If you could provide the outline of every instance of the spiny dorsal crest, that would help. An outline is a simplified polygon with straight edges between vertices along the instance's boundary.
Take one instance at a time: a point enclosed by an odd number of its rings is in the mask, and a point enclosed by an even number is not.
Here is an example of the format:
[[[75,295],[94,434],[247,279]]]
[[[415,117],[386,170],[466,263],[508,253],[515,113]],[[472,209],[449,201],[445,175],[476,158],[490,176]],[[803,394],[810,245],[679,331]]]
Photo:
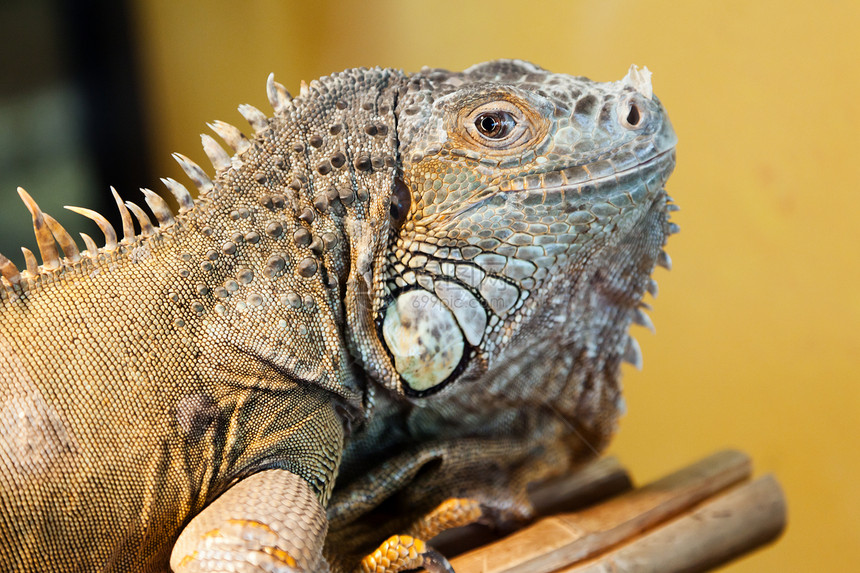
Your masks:
[[[66,206],[66,208],[95,222],[104,235],[104,245],[100,247],[88,234],[79,233],[87,249],[82,252],[70,234],[52,217],[42,212],[35,200],[20,186],[17,191],[31,215],[42,264],[38,264],[36,257],[29,249],[22,247],[26,266],[22,272],[8,257],[0,255],[0,292],[15,297],[33,288],[41,275],[59,272],[85,262],[96,264],[100,255],[111,254],[122,248],[128,248],[173,226],[176,222],[174,214],[161,196],[149,189],[141,189],[146,202],[157,223],[157,227],[143,208],[132,202],[123,202],[116,190],[111,186],[111,192],[116,202],[122,224],[122,239],[107,219],[96,211],[80,207]],[[216,175],[232,167],[233,160],[251,147],[251,142],[236,126],[220,121],[207,124],[233,151],[232,157],[210,135],[201,135],[204,151],[214,167]],[[214,192],[215,184],[208,174],[196,163],[181,153],[172,155],[203,197]],[[276,115],[286,115],[293,108],[292,97],[283,85],[274,81],[274,74],[269,74],[266,87],[268,98]],[[195,208],[195,204],[191,194],[185,186],[171,178],[161,178],[162,182],[178,203],[180,217]],[[242,104],[238,111],[250,124],[255,134],[259,135],[269,129],[269,118],[262,111],[248,104]],[[138,223],[140,233],[135,235],[134,220]],[[303,93],[307,91],[307,86],[303,84]]]

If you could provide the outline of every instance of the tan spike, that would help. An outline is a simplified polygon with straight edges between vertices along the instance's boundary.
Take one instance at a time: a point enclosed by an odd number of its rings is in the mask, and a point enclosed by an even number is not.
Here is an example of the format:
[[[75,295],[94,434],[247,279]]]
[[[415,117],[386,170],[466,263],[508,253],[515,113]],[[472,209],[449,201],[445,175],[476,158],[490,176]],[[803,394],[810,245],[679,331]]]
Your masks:
[[[219,120],[206,124],[217,134],[237,153],[241,153],[248,149],[251,145],[246,136],[236,127],[228,123]]]
[[[142,234],[144,236],[149,236],[155,233],[154,228],[149,218],[144,210],[133,202],[127,201],[126,205],[136,217],[141,228]]]
[[[672,270],[672,261],[669,255],[665,251],[661,251],[659,255],[658,254],[657,264],[667,270]]]
[[[112,185],[110,188],[120,213],[123,227],[123,238],[121,242],[124,244],[130,244],[134,242],[135,235],[133,222],[129,212],[115,188]]]
[[[22,252],[25,258],[26,271],[31,277],[35,277],[39,275],[38,264],[35,256],[32,251],[25,247],[21,247]]]
[[[648,314],[640,308],[634,309],[633,322],[648,329],[653,333],[656,333],[656,328]]]
[[[106,218],[97,212],[89,209],[70,206],[65,206],[65,208],[90,219],[96,223],[105,236],[105,249],[111,251],[117,249],[117,235],[113,227]]]
[[[300,83],[300,96],[304,97],[308,95],[310,91],[308,84],[304,81],[306,80],[301,80]]]
[[[85,233],[79,233],[83,240],[87,248],[87,254],[92,258],[96,258],[98,255],[98,247],[96,243],[90,236]]]
[[[156,218],[160,227],[167,227],[172,226],[175,222],[172,211],[167,203],[156,193],[151,190],[145,188],[141,188],[146,201]]]
[[[54,218],[47,214],[43,214],[45,221],[57,243],[59,244],[65,256],[72,262],[79,262],[81,259],[79,250],[74,240],[64,228]]]
[[[57,269],[60,265],[59,253],[53,235],[47,226],[42,212],[36,203],[28,193],[22,187],[17,188],[20,197],[31,213],[32,217],[35,234],[42,259],[44,268],[48,270],[52,270]]]
[[[240,113],[252,127],[256,133],[260,133],[268,129],[268,119],[264,113],[255,107],[249,104],[242,104],[237,108]]]
[[[274,72],[267,77],[267,95],[270,103],[276,113],[285,114],[291,106],[292,97],[283,85],[274,81]]]
[[[14,286],[20,284],[21,280],[21,275],[17,267],[10,260],[0,253],[0,276],[4,277],[6,280]]]
[[[180,153],[173,153],[172,156],[180,165],[183,170],[189,177],[198,189],[201,194],[207,193],[213,189],[214,185],[212,181],[199,165]]]
[[[649,293],[653,298],[657,298],[659,292],[658,283],[654,279],[650,279],[646,287],[646,288]]]
[[[183,213],[193,209],[194,205],[192,197],[187,188],[172,178],[162,178],[161,181],[175,197],[179,205],[179,213]]]
[[[627,345],[624,352],[623,359],[624,361],[629,363],[639,370],[641,370],[643,365],[643,358],[641,349],[636,339],[628,335],[627,341]]]
[[[206,134],[201,134],[201,140],[204,151],[217,172],[224,171],[228,169],[233,165],[229,154],[210,136]]]

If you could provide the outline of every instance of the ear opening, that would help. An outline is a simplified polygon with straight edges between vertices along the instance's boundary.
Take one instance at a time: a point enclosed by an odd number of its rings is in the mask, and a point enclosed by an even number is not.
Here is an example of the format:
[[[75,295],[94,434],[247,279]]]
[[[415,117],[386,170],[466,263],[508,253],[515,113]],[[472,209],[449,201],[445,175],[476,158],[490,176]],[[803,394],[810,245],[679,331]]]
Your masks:
[[[412,205],[412,194],[410,189],[403,179],[399,175],[393,179],[390,208],[391,222],[390,228],[393,234],[397,234],[406,220]]]

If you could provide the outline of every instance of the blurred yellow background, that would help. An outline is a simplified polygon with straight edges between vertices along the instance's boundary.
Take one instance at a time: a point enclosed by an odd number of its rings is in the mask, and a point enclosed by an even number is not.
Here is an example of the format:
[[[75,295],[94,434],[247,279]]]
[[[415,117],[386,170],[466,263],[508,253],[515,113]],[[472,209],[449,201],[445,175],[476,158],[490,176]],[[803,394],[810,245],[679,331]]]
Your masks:
[[[177,149],[204,163],[198,135],[213,118],[243,124],[234,108],[244,101],[268,110],[263,82],[270,71],[295,94],[299,82],[353,66],[389,66],[411,71],[426,65],[456,69],[499,57],[528,59],[546,68],[606,81],[620,79],[632,62],[653,70],[655,90],[668,109],[680,139],[677,170],[668,188],[683,209],[675,218],[683,230],[668,245],[676,270],[655,273],[662,289],[652,314],[660,335],[638,331],[645,358],[644,372],[627,371],[625,381],[629,413],[612,448],[640,482],[654,478],[729,445],[752,453],[759,473],[775,472],[787,491],[790,527],[779,544],[728,567],[726,571],[860,571],[860,461],[856,452],[860,433],[860,216],[860,68],[860,2],[642,1],[533,2],[452,0],[384,2],[238,2],[222,0],[201,3],[137,0],[134,17],[158,173],[180,176],[168,153]]]

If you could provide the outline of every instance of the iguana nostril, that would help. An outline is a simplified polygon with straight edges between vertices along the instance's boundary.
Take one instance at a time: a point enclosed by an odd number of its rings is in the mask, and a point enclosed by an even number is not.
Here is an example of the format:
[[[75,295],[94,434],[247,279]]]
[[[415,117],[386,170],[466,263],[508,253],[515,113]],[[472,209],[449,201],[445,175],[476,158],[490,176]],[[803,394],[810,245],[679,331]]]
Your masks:
[[[629,125],[633,127],[637,127],[639,123],[641,117],[638,106],[635,104],[631,104],[626,120]]]

